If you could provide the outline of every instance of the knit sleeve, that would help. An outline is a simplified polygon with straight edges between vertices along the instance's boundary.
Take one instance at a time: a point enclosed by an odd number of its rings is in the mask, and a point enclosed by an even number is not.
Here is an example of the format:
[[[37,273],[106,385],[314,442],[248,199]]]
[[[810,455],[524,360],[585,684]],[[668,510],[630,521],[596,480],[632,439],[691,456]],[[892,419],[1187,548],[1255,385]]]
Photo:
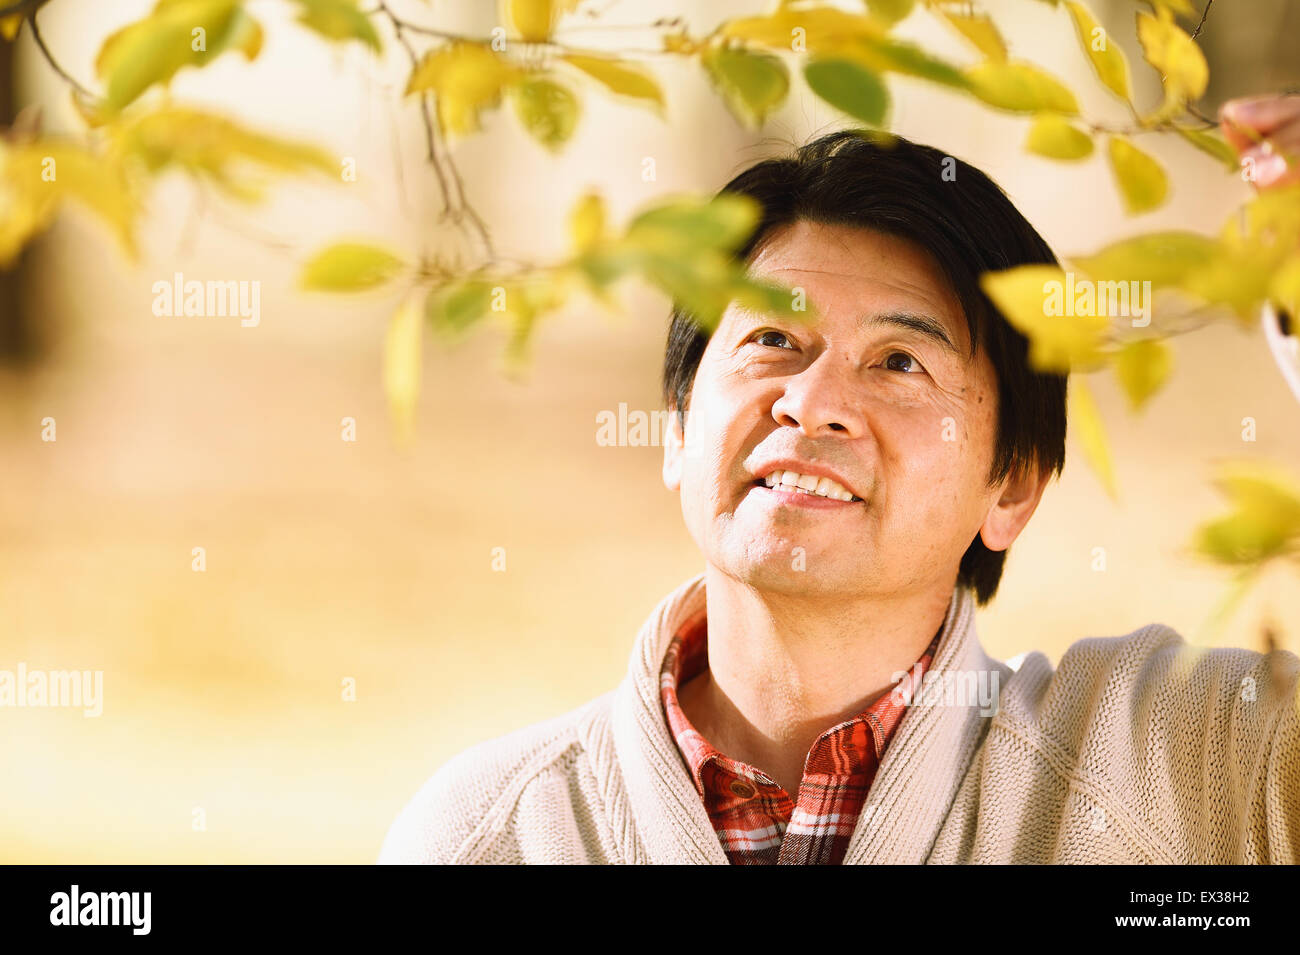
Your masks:
[[[1300,711],[1300,700],[1297,696],[1298,674],[1297,658],[1290,654],[1276,654],[1290,658],[1274,669],[1282,679],[1277,679],[1278,719],[1265,765],[1263,785],[1263,823],[1266,834],[1266,861],[1272,864],[1300,864]]]

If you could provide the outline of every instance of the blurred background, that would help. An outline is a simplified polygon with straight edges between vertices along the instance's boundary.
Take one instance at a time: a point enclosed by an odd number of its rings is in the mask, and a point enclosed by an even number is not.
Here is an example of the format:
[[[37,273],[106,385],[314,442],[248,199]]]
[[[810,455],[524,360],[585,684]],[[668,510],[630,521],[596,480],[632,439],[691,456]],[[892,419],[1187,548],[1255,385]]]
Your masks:
[[[395,442],[379,373],[386,324],[401,294],[311,295],[295,288],[304,257],[339,237],[379,240],[409,254],[468,239],[440,217],[417,108],[401,96],[410,64],[387,30],[382,59],[355,44],[331,48],[296,24],[284,2],[253,0],[267,37],[257,62],[233,55],[175,77],[171,94],[356,160],[357,182],[283,181],[253,210],[201,193],[185,176],[165,176],[152,193],[132,266],[98,222],[68,211],[0,285],[0,668],[102,669],[103,716],[56,708],[0,711],[0,862],[372,862],[393,816],[432,772],[462,748],[578,706],[621,680],[637,628],[660,598],[703,566],[660,475],[661,448],[598,446],[595,422],[600,411],[655,410],[669,302],[651,289],[627,286],[623,318],[584,304],[544,320],[523,377],[502,374],[503,336],[487,328],[454,346],[429,342],[414,443]],[[1091,381],[1112,440],[1122,499],[1112,503],[1070,440],[1066,469],[1011,552],[999,596],[977,619],[985,649],[1001,659],[1039,648],[1055,661],[1070,642],[1163,621],[1193,639],[1228,586],[1226,574],[1188,555],[1191,531],[1226,506],[1208,481],[1216,461],[1246,457],[1300,467],[1300,414],[1258,333],[1220,322],[1176,338],[1173,381],[1136,417],[1109,375]],[[738,126],[696,66],[661,57],[650,61],[668,96],[666,119],[586,90],[578,132],[558,157],[535,145],[508,108],[485,113],[483,132],[452,145],[469,196],[503,255],[543,262],[565,254],[565,214],[584,190],[599,189],[618,223],[646,201],[680,191],[713,192],[743,167],[844,123],[800,86],[760,133]],[[1060,255],[1090,252],[1127,234],[1172,227],[1214,233],[1250,189],[1185,143],[1161,136],[1141,140],[1169,169],[1173,200],[1152,215],[1126,217],[1102,155],[1072,165],[1035,158],[1021,149],[1029,121],[895,76],[893,130],[955,154],[989,172]],[[1253,0],[1249,10],[1216,4],[1199,39],[1211,66],[1207,114],[1228,97],[1300,86],[1300,6],[1280,0]],[[1024,0],[985,3],[1018,55],[1047,67],[1078,93],[1086,116],[1124,123],[1124,109],[1095,80],[1062,10]],[[40,13],[44,39],[68,73],[92,86],[94,57],[106,34],[148,13],[152,0],[54,0]],[[1269,571],[1210,642],[1264,649],[1266,627],[1279,645],[1300,652],[1300,591],[1293,573]],[[188,279],[260,281],[262,321],[154,316],[152,284],[179,271]],[[0,61],[13,78],[7,114],[40,103],[47,130],[82,130],[67,91],[24,30]],[[695,34],[762,5],[746,2],[612,2],[600,5],[601,22],[637,25],[680,15]],[[486,36],[497,20],[490,2],[393,2],[412,21]],[[1139,103],[1157,101],[1160,81],[1141,61],[1128,0],[1093,0],[1093,9],[1130,56]],[[958,35],[917,12],[897,32],[958,63],[974,59]],[[594,49],[650,46],[651,31],[586,29],[559,36]],[[41,441],[43,418],[57,419],[57,442]],[[356,419],[356,442],[341,441],[342,418]],[[1256,419],[1257,441],[1242,441],[1242,418]],[[206,571],[192,571],[192,548],[205,548]],[[504,548],[506,571],[493,571],[493,548]],[[654,158],[656,180],[642,179],[644,157]],[[1093,570],[1095,547],[1105,548],[1106,570]]]

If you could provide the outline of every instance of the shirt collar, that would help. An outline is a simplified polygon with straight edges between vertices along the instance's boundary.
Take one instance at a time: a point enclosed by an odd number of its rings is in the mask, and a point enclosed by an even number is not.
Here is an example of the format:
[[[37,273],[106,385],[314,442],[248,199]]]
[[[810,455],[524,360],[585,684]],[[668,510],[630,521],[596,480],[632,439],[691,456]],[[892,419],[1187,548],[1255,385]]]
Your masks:
[[[681,707],[677,689],[707,669],[707,610],[702,608],[682,622],[670,640],[660,672],[661,700],[668,725],[698,793],[702,796],[706,794],[706,779],[718,779],[738,774],[752,779],[762,774],[754,767],[727,757],[706,740],[691,724]],[[863,771],[866,763],[877,764],[904,714],[909,700],[915,698],[923,676],[933,659],[944,631],[941,626],[924,652],[891,689],[855,716],[825,731],[812,746],[806,760],[805,771],[832,776],[853,776]],[[734,772],[705,774],[705,768],[711,761]]]

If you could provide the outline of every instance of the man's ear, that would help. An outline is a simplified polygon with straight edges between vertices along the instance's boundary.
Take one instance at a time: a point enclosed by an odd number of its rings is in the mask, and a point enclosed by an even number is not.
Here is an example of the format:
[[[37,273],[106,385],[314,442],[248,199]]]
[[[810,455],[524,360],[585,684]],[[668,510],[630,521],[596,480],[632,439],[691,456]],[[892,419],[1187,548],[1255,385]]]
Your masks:
[[[1050,471],[1035,465],[1015,469],[1002,483],[998,499],[989,512],[979,532],[985,546],[991,551],[1004,551],[1016,539],[1036,509],[1050,477]]]
[[[684,436],[682,420],[677,409],[669,407],[668,422],[663,438],[664,454],[662,475],[665,486],[671,491],[680,490],[684,453]]]

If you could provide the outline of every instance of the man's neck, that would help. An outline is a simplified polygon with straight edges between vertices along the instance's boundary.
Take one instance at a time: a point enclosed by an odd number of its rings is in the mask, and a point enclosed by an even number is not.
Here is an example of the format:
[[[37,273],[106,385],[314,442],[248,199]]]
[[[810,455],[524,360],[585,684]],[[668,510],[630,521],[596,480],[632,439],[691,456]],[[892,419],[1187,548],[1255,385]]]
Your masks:
[[[711,744],[729,757],[754,765],[784,787],[795,800],[806,757],[815,739],[833,726],[857,715],[892,687],[897,673],[910,669],[944,623],[952,590],[880,598],[875,596],[842,601],[764,593],[740,583],[709,566],[706,576],[709,669],[679,689],[679,700],[689,721]]]

